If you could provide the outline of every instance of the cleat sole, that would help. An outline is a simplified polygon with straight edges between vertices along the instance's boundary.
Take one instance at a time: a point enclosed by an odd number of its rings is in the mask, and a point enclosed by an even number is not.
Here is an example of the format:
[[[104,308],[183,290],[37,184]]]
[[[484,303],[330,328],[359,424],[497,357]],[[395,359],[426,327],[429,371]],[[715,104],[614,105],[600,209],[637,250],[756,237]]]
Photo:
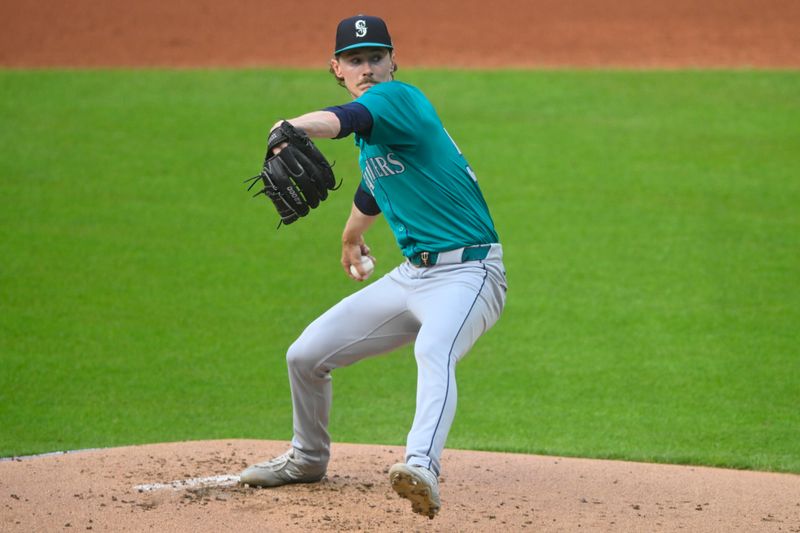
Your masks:
[[[433,500],[430,488],[424,484],[420,484],[417,479],[410,475],[402,472],[393,473],[390,480],[392,487],[399,496],[408,500],[412,503],[412,511],[432,519],[436,516],[441,506]]]

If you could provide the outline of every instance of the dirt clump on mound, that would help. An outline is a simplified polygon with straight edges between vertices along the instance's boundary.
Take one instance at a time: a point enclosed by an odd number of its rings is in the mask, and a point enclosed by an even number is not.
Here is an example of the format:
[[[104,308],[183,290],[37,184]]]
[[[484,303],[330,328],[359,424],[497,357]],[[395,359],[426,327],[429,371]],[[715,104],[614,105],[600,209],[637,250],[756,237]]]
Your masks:
[[[290,444],[276,441],[232,440],[172,443],[93,450],[0,461],[1,530],[12,532],[68,530],[129,531],[416,531],[486,531],[496,529],[512,531],[771,531],[800,532],[800,476],[706,468],[451,450],[445,450],[441,483],[442,510],[434,520],[411,513],[410,502],[400,499],[388,485],[388,467],[403,460],[402,447],[335,444],[327,477],[322,482],[267,489],[244,488],[236,484],[236,475],[248,465],[284,452]]]

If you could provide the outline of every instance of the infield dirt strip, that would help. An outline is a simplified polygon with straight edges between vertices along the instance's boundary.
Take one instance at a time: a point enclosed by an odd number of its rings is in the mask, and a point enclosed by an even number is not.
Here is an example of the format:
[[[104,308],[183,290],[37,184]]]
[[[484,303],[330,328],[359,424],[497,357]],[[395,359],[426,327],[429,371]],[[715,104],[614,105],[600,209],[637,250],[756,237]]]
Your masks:
[[[389,23],[401,66],[495,67],[499,66],[542,67],[578,66],[663,67],[800,67],[800,3],[796,0],[550,0],[409,0],[384,2],[305,0],[284,3],[273,0],[102,0],[3,0],[0,4],[0,66],[24,67],[35,66],[284,66],[327,67],[337,20],[360,13],[383,16]]]
[[[286,451],[288,442],[234,440],[159,444],[0,460],[0,531],[413,531],[767,531],[800,532],[800,475],[508,454],[446,450],[443,459],[442,512],[432,521],[411,513],[409,503],[398,498],[388,485],[388,467],[402,459],[402,447],[335,444],[328,477],[321,483],[260,490],[238,487],[235,476],[246,466]],[[385,16],[393,34],[400,66],[503,67],[715,67],[800,68],[800,0],[697,0],[550,0],[485,2],[474,0],[434,2],[417,0],[376,3],[308,1],[288,2],[193,0],[37,0],[0,1],[0,67],[197,67],[292,66],[326,68],[337,20],[359,12]]]

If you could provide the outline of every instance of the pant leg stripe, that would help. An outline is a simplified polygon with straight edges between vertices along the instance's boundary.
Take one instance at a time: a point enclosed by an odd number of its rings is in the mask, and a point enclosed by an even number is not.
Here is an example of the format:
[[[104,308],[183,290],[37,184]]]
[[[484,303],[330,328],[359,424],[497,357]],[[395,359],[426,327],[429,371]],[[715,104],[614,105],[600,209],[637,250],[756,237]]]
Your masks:
[[[466,321],[475,305],[480,294],[485,284],[486,279],[488,275],[488,271],[484,265],[482,265],[485,271],[481,286],[477,292],[472,304],[469,310],[465,316],[459,329],[455,336],[448,353],[447,378],[447,383],[444,402],[434,429],[429,447],[426,453],[429,456],[432,448],[434,444],[436,432],[437,432],[445,409],[449,393],[450,380],[449,375],[449,369],[453,359],[451,357],[453,349]],[[428,468],[430,469],[432,465],[432,461],[429,457],[429,463]],[[438,476],[438,472],[434,473]]]

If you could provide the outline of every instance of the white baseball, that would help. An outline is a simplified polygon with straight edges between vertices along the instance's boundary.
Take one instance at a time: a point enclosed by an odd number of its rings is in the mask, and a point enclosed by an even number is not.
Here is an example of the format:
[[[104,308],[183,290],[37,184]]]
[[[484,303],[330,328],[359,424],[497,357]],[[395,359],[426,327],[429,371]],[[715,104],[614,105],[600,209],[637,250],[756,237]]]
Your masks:
[[[361,256],[361,264],[362,268],[365,272],[363,279],[367,279],[371,275],[374,270],[374,264],[369,256]],[[350,271],[353,276],[360,279],[360,274],[354,265],[350,265]]]

